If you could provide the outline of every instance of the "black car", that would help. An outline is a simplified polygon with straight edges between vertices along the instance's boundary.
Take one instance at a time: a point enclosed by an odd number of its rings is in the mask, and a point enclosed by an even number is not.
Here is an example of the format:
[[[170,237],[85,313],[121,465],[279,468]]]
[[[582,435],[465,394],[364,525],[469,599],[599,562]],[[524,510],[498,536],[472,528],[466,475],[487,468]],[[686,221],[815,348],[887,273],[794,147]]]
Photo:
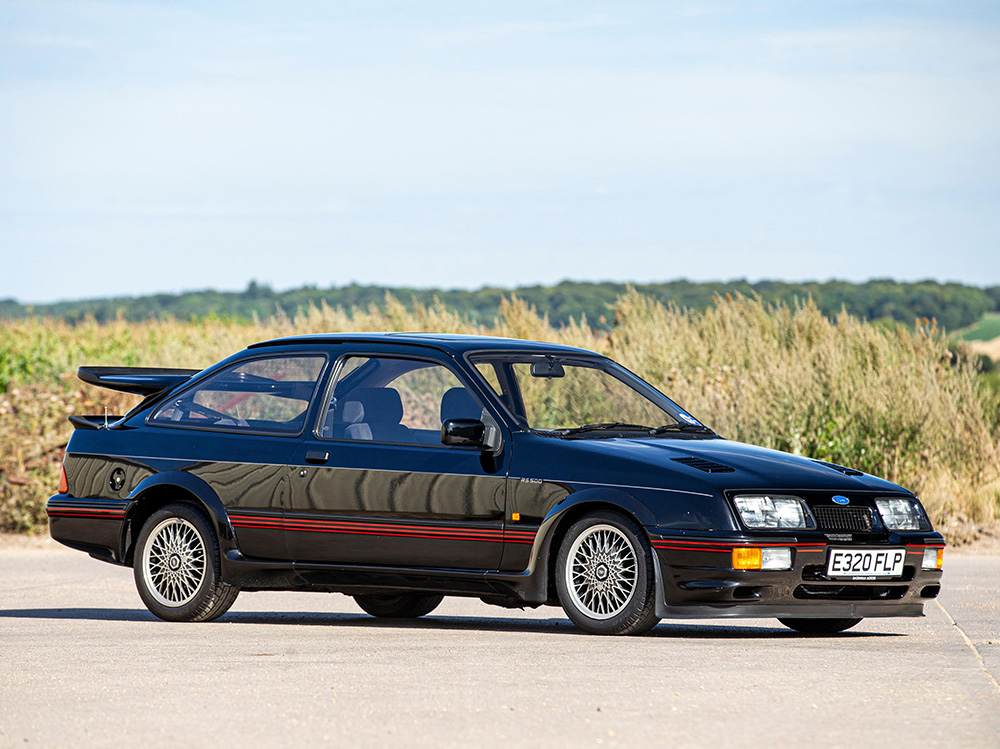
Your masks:
[[[111,563],[132,566],[140,597],[153,614],[169,621],[207,621],[225,614],[241,590],[307,590],[345,593],[375,617],[417,617],[432,611],[445,595],[472,596],[503,607],[561,606],[577,626],[590,633],[635,634],[651,629],[661,618],[774,617],[799,632],[830,633],[848,629],[865,617],[918,616],[940,590],[943,538],[933,530],[917,497],[897,485],[846,467],[725,440],[650,385],[603,355],[564,346],[488,337],[401,333],[298,336],[258,343],[201,372],[170,369],[82,367],[78,376],[89,383],[146,396],[125,417],[70,416],[76,428],[66,451],[59,490],[47,503],[52,538]]]

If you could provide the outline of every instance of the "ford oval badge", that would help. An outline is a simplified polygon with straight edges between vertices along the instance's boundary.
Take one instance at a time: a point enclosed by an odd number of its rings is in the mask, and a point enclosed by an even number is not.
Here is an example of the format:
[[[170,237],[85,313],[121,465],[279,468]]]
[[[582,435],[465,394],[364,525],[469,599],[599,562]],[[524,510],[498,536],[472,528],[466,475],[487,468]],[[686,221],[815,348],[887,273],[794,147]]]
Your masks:
[[[842,496],[838,495],[831,498],[833,502],[839,505],[846,505],[850,502],[849,498]]]

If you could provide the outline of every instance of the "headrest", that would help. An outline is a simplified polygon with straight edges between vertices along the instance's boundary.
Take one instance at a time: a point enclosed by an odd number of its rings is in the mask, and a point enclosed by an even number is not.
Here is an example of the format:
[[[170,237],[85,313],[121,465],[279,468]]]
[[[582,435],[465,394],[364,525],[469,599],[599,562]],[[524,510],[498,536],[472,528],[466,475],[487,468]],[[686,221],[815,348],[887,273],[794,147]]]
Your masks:
[[[363,413],[366,423],[393,424],[399,424],[403,415],[403,408],[398,391],[391,388],[359,388],[351,393],[351,398],[359,400],[363,406]]]
[[[482,408],[472,397],[465,387],[454,387],[445,392],[441,402],[440,416],[442,423],[448,419],[461,418],[482,419]]]
[[[356,400],[351,400],[344,403],[342,411],[342,421],[351,424],[362,422],[364,421],[364,408],[361,402]]]

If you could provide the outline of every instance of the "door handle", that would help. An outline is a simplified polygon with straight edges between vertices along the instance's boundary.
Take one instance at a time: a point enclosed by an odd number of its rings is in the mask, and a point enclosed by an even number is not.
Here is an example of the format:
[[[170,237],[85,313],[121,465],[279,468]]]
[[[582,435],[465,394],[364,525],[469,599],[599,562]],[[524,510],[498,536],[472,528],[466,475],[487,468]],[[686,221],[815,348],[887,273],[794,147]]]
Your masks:
[[[306,452],[306,462],[313,464],[324,464],[329,460],[330,454],[328,451],[316,450],[311,450]]]

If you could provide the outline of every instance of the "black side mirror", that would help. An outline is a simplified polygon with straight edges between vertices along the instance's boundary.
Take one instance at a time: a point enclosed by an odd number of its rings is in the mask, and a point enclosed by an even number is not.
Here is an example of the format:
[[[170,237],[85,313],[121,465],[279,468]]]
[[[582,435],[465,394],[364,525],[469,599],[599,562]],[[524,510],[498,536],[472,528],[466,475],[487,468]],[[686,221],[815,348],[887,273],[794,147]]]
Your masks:
[[[494,426],[487,427],[481,420],[464,418],[455,418],[444,421],[441,428],[441,444],[456,446],[475,447],[486,450],[496,450],[499,446],[499,432]]]

